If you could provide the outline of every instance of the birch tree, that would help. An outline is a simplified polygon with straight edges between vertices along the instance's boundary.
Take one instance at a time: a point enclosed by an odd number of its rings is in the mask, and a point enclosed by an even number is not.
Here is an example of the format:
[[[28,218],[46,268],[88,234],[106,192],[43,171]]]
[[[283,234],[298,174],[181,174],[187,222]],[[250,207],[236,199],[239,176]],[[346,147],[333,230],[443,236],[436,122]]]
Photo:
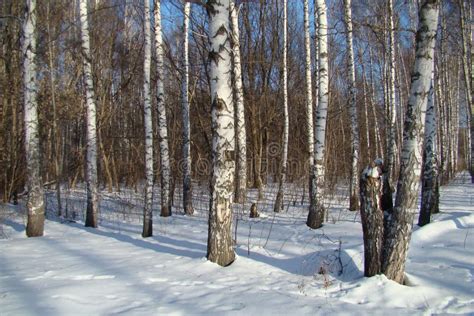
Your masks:
[[[34,237],[43,236],[44,232],[45,208],[44,194],[42,185],[41,170],[40,162],[41,158],[38,129],[38,113],[37,96],[38,92],[37,81],[37,67],[35,59],[37,46],[36,43],[36,0],[28,0],[26,3],[24,20],[23,25],[23,39],[22,43],[23,65],[24,103],[25,141],[25,145],[27,169],[27,181],[26,185],[28,190],[27,205],[28,218],[27,222],[26,233],[27,237]]]
[[[371,93],[371,105],[372,115],[374,119],[373,121],[374,125],[375,143],[375,155],[378,157],[382,157],[383,149],[382,143],[377,115],[375,107],[376,107],[376,92],[374,75],[373,58],[372,50],[369,46],[369,64],[370,71]]]
[[[153,179],[154,175],[153,164],[153,138],[152,115],[150,84],[151,72],[151,26],[150,5],[149,0],[144,0],[144,12],[145,16],[144,21],[144,35],[145,39],[144,52],[144,83],[143,87],[144,101],[144,117],[145,139],[145,172],[146,176],[145,189],[145,196],[143,220],[143,226],[142,237],[149,237],[153,235],[153,216],[152,212],[153,192]]]
[[[389,132],[387,142],[387,157],[388,161],[387,168],[392,176],[394,173],[395,163],[397,154],[396,129],[397,112],[396,99],[396,91],[395,87],[396,81],[396,69],[395,42],[394,15],[394,7],[393,0],[388,0],[388,33],[389,37],[388,42],[388,82],[388,114],[389,124],[388,122]]]
[[[166,217],[171,215],[170,190],[170,161],[169,154],[168,131],[164,91],[164,81],[165,71],[163,59],[163,44],[161,22],[161,0],[156,0],[154,8],[155,40],[156,61],[157,81],[156,93],[158,113],[158,123],[160,150],[161,187],[161,209],[160,216]]]
[[[237,203],[244,203],[246,199],[247,177],[247,158],[246,137],[245,116],[243,92],[240,46],[240,34],[238,20],[238,8],[232,0],[230,6],[232,37],[232,57],[233,63],[234,85],[235,116],[236,150],[237,148],[236,167],[235,198]]]
[[[344,0],[344,7],[346,31],[347,60],[349,79],[349,109],[351,124],[351,136],[352,154],[350,180],[350,204],[349,209],[354,211],[359,209],[359,201],[358,197],[359,193],[359,183],[358,179],[359,167],[360,143],[358,119],[356,100],[355,75],[354,60],[353,38],[352,33],[351,0]]]
[[[288,38],[287,4],[287,0],[283,0],[283,54],[282,77],[283,87],[283,104],[284,124],[283,128],[282,151],[282,157],[279,181],[278,191],[274,208],[274,212],[278,212],[282,209],[283,205],[284,190],[283,185],[285,181],[288,165],[288,150],[289,128],[288,101],[288,81],[287,56]]]
[[[315,130],[316,130],[314,150],[315,178],[315,200],[314,207],[310,207],[310,209],[307,220],[307,226],[314,228],[321,227],[324,219],[325,210],[324,203],[324,194],[323,190],[324,186],[325,170],[324,160],[326,147],[325,146],[326,123],[329,98],[329,83],[328,70],[329,66],[328,59],[328,36],[327,9],[325,0],[315,0],[315,8],[318,13],[318,42],[319,62],[318,69],[319,73],[318,94],[318,106],[316,113]]]
[[[97,139],[96,116],[96,109],[94,91],[92,72],[89,31],[87,5],[87,0],[80,0],[80,13],[82,48],[83,73],[86,89],[87,119],[87,143],[86,166],[86,182],[87,204],[87,208],[85,226],[97,228],[98,224],[99,203],[98,196],[97,156]]]
[[[308,164],[309,168],[309,191],[310,203],[309,212],[310,214],[316,212],[316,175],[314,165],[314,143],[313,108],[312,87],[311,52],[309,10],[309,0],[304,0],[304,15],[305,61],[305,71],[306,93],[306,105],[307,145],[309,156]],[[317,228],[316,226],[311,228]]]
[[[396,109],[395,72],[396,68],[395,59],[395,39],[393,17],[393,0],[388,0],[388,32],[389,36],[388,59],[387,90],[387,118],[386,141],[386,152],[384,166],[384,172],[387,174],[384,176],[382,203],[382,209],[391,212],[393,206],[392,191],[392,179],[395,174],[395,161],[397,153],[396,136]]]
[[[54,146],[54,160],[56,187],[57,210],[57,214],[59,217],[63,216],[62,210],[61,195],[61,172],[60,151],[60,147],[61,143],[59,130],[58,125],[57,108],[56,99],[55,76],[55,70],[53,64],[54,57],[53,50],[53,42],[51,38],[51,26],[50,3],[48,2],[46,6],[47,22],[48,44],[48,58],[49,74],[51,89],[51,100],[53,111],[53,124]]]
[[[230,0],[222,0],[218,1],[208,0],[206,7],[209,18],[209,39],[210,49],[209,53],[210,65],[211,91],[212,139],[212,170],[209,218],[209,224],[207,248],[207,259],[222,266],[230,265],[235,259],[231,231],[232,210],[235,164],[235,142],[233,97],[231,83],[230,29],[229,14]]]
[[[474,84],[474,80],[471,81],[472,78],[469,78],[468,53],[468,39],[466,35],[466,29],[465,24],[466,17],[464,5],[465,1],[459,0],[458,3],[459,7],[461,36],[462,42],[462,59],[464,79],[466,93],[468,118],[469,123],[470,123],[468,135],[468,140],[470,143],[470,155],[468,156],[470,161],[468,161],[471,178],[471,182],[474,183],[474,138],[474,127],[473,116],[474,110],[472,84]],[[470,33],[468,30],[468,34]]]
[[[182,141],[183,163],[183,206],[185,214],[190,215],[194,213],[192,202],[192,188],[191,165],[192,164],[191,157],[190,123],[189,108],[190,107],[189,100],[189,31],[189,24],[191,9],[191,3],[185,1],[184,6],[184,12],[183,35],[184,39],[183,60],[183,64],[184,70],[182,84],[182,110],[183,130]]]
[[[403,143],[401,155],[400,177],[398,181],[395,205],[387,226],[385,236],[382,271],[387,277],[399,283],[403,283],[404,279],[405,263],[411,236],[414,211],[418,192],[421,170],[421,143],[423,139],[424,122],[421,115],[426,109],[430,87],[431,76],[434,65],[434,51],[436,39],[439,5],[439,0],[425,0],[421,6],[419,14],[419,24],[416,39],[416,46],[415,63],[411,78],[410,96],[405,117]]]
[[[428,224],[430,221],[431,214],[436,212],[438,208],[439,189],[437,169],[436,150],[436,123],[434,101],[434,95],[433,80],[432,82],[429,94],[425,120],[425,129],[424,134],[425,136],[423,148],[422,182],[422,197],[418,225],[421,226]]]

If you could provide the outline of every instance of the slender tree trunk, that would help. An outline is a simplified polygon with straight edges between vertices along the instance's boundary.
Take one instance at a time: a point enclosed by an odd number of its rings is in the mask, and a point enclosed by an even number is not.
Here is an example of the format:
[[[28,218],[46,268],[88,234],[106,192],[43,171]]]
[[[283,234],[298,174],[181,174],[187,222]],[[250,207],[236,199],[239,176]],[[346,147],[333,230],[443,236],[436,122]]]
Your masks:
[[[154,10],[155,36],[156,65],[157,75],[157,93],[158,123],[160,150],[161,188],[161,211],[160,216],[166,217],[172,215],[170,195],[170,178],[171,174],[169,152],[168,133],[167,118],[164,91],[164,77],[165,75],[163,46],[161,22],[161,0],[156,0]]]
[[[349,208],[351,211],[355,211],[359,209],[359,183],[358,179],[359,171],[360,142],[358,117],[356,101],[355,73],[354,62],[354,55],[352,33],[351,0],[344,0],[345,21],[347,34],[346,38],[347,54],[347,61],[349,77],[349,92],[350,96],[349,105],[349,109],[351,124],[351,142],[352,150],[350,180],[350,204]]]
[[[454,96],[451,98],[453,99],[452,106],[451,129],[451,133],[450,134],[452,138],[453,145],[452,147],[451,162],[453,169],[453,178],[458,170],[458,158],[459,136],[459,105],[461,101],[460,98],[460,78],[456,75],[453,79],[454,84],[450,87],[453,91]],[[461,66],[459,58],[458,60],[458,64],[455,72],[453,73],[458,74],[461,70]]]
[[[184,20],[183,31],[184,41],[183,58],[184,74],[182,90],[183,139],[183,149],[182,147],[183,157],[183,206],[185,214],[192,215],[194,212],[192,201],[192,189],[191,162],[192,164],[191,155],[190,125],[189,106],[189,60],[189,24],[191,9],[191,3],[185,1],[184,6]]]
[[[327,17],[327,10],[325,0],[315,0],[315,7],[318,12],[318,23],[319,27],[318,31],[319,71],[318,107],[316,111],[316,130],[314,151],[315,167],[315,202],[314,207],[310,209],[307,220],[307,226],[314,228],[321,227],[324,220],[325,209],[324,204],[324,200],[325,160],[325,145],[326,123],[327,111],[329,102],[328,51],[328,37],[327,32],[328,28]]]
[[[402,284],[404,280],[405,263],[411,234],[414,212],[417,200],[421,168],[421,144],[423,137],[424,123],[421,119],[421,113],[426,111],[432,71],[434,66],[434,51],[436,39],[439,5],[439,0],[425,0],[421,6],[419,16],[419,25],[417,33],[416,54],[414,69],[411,78],[410,96],[405,117],[403,146],[402,151],[400,176],[398,182],[395,206],[387,226],[388,230],[385,236],[383,260],[383,273],[390,279]]]
[[[244,105],[243,90],[240,47],[240,35],[238,21],[238,8],[232,0],[230,9],[231,13],[232,41],[232,52],[234,83],[235,119],[236,141],[237,156],[236,159],[236,170],[235,193],[235,202],[240,203],[244,203],[246,200],[247,178],[247,160],[246,137],[245,114]]]
[[[465,24],[466,17],[464,5],[466,1],[462,0],[458,0],[458,3],[460,11],[460,22],[462,45],[462,58],[463,68],[464,80],[466,95],[468,110],[469,117],[468,121],[470,121],[469,132],[470,145],[469,168],[471,176],[471,182],[474,183],[474,141],[473,143],[474,127],[472,117],[474,110],[472,86],[471,85],[472,83],[469,77],[468,56],[468,40],[466,36],[466,29]]]
[[[59,217],[63,216],[62,212],[61,193],[61,187],[60,189],[61,181],[60,146],[61,142],[59,129],[58,127],[57,108],[56,101],[55,78],[55,71],[53,63],[54,58],[53,53],[53,44],[51,39],[50,14],[50,4],[48,1],[47,6],[47,20],[48,42],[48,59],[51,90],[51,99],[53,110],[53,122],[54,144],[54,164],[55,168],[56,188],[57,210],[57,214]]]
[[[371,107],[372,113],[374,120],[373,119],[374,125],[374,132],[375,136],[374,139],[376,147],[375,150],[375,155],[379,158],[383,158],[383,146],[380,134],[380,132],[377,113],[375,108],[377,103],[376,100],[376,93],[374,75],[374,71],[372,58],[372,51],[369,46],[369,67],[370,71],[371,91]]]
[[[283,102],[284,124],[282,146],[282,157],[278,191],[274,208],[274,212],[279,212],[283,207],[284,188],[283,187],[286,177],[287,170],[288,166],[288,150],[289,128],[288,101],[288,79],[287,60],[288,34],[287,30],[288,26],[287,9],[287,0],[283,0],[283,64],[282,68],[283,72]]]
[[[23,56],[24,108],[25,136],[25,145],[27,168],[27,188],[28,192],[27,205],[28,218],[26,230],[27,237],[34,237],[43,236],[44,232],[45,208],[44,194],[42,184],[40,160],[41,162],[41,157],[38,130],[38,119],[37,96],[38,91],[37,80],[37,67],[35,59],[37,46],[36,41],[36,0],[28,0],[26,3],[23,30],[22,52]]]
[[[212,143],[212,160],[213,166],[211,184],[211,194],[209,216],[209,225],[207,249],[207,259],[222,266],[229,266],[235,259],[232,239],[231,228],[235,165],[235,141],[233,97],[231,83],[231,61],[229,36],[230,32],[229,13],[230,0],[222,0],[218,2],[214,1],[207,1],[207,10],[209,18],[210,63],[211,83]]]
[[[142,237],[149,237],[153,235],[153,215],[152,211],[153,199],[153,179],[154,175],[153,164],[153,138],[152,115],[151,93],[150,89],[151,67],[151,26],[150,5],[149,0],[144,0],[144,35],[145,39],[144,52],[144,83],[143,87],[144,99],[144,111],[145,145],[145,173],[146,177],[143,222],[143,226]]]
[[[316,208],[316,175],[314,165],[314,137],[313,114],[313,108],[311,68],[311,45],[309,13],[309,0],[304,0],[304,21],[305,43],[305,71],[306,93],[306,108],[307,130],[307,145],[309,157],[308,163],[309,169],[309,192],[310,204],[309,213],[314,213]],[[317,226],[312,228],[318,228]]]
[[[393,17],[393,0],[388,0],[388,21],[389,33],[388,68],[389,72],[387,77],[388,81],[387,93],[388,97],[388,124],[386,133],[387,137],[387,143],[384,167],[384,171],[386,174],[384,177],[383,193],[382,200],[382,208],[386,211],[391,212],[393,205],[392,190],[393,184],[393,178],[395,174],[395,160],[397,155],[396,134],[396,116],[395,75],[395,47]]]
[[[445,116],[446,108],[445,95],[442,90],[445,88],[441,87],[444,85],[442,78],[442,74],[437,70],[436,83],[436,87],[438,116],[439,150],[440,161],[439,170],[440,184],[444,184],[446,180],[447,158],[447,139],[448,138],[446,126],[446,121]],[[441,48],[440,53],[441,55]]]
[[[86,170],[87,211],[86,216],[85,226],[97,228],[98,224],[99,203],[98,190],[97,161],[97,139],[96,116],[96,109],[93,82],[92,73],[90,46],[87,5],[87,0],[80,0],[80,15],[81,27],[83,70],[86,87],[87,119],[87,139]]]
[[[365,66],[364,65],[362,54],[362,50],[360,48],[359,53],[359,58],[361,66],[362,78],[362,88],[363,88],[362,92],[364,108],[365,129],[366,145],[366,150],[365,148],[366,156],[366,160],[370,161],[376,158],[372,156],[370,152],[371,150],[370,130],[369,119],[370,121],[369,114],[369,100],[370,98]]]
[[[438,182],[436,153],[436,122],[434,102],[434,92],[433,81],[432,79],[425,119],[425,132],[424,130],[425,137],[423,149],[422,181],[422,197],[418,225],[423,226],[430,222],[431,214],[435,213],[438,208],[438,204],[439,200],[437,195],[438,191]]]
[[[474,183],[474,116],[474,93],[473,89],[474,83],[474,64],[473,60],[474,52],[474,44],[472,43],[474,36],[474,23],[471,23],[470,33],[468,31],[469,37],[469,41],[471,52],[470,56],[471,70],[470,75],[471,73],[471,108],[467,110],[468,122],[469,129],[468,138],[468,143],[470,147],[468,158],[470,162],[471,183]],[[468,15],[469,20],[472,21],[473,19],[473,4],[469,2],[468,10],[469,14]]]

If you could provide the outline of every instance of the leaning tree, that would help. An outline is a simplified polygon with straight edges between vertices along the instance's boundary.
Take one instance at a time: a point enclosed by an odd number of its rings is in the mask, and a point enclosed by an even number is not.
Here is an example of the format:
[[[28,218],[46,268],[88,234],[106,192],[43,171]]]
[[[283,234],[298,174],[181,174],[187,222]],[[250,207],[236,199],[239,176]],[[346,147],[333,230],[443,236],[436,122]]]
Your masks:
[[[422,155],[421,151],[423,139],[424,123],[421,113],[426,111],[434,62],[434,51],[436,38],[440,0],[425,0],[420,7],[419,16],[419,24],[416,36],[416,48],[414,68],[411,77],[410,96],[406,110],[401,158],[400,173],[397,188],[397,193],[394,208],[386,227],[383,255],[382,271],[388,278],[402,284],[404,280],[405,263],[412,231],[414,211],[416,207],[421,170]]]

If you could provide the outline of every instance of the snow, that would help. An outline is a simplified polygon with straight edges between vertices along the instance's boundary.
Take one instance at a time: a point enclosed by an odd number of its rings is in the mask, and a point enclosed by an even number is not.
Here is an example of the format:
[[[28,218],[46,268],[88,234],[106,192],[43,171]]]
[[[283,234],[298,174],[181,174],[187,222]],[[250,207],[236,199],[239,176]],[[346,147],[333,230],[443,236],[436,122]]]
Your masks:
[[[261,218],[249,219],[240,206],[234,209],[239,218],[236,250],[237,260],[225,269],[206,261],[207,219],[205,189],[196,186],[195,216],[175,215],[170,218],[154,217],[154,237],[142,239],[140,207],[131,202],[141,203],[133,192],[105,194],[102,199],[101,223],[99,229],[85,228],[80,217],[77,222],[62,222],[50,216],[45,225],[45,237],[25,238],[23,206],[1,205],[4,217],[0,232],[4,238],[0,240],[0,315],[76,315],[80,314],[183,315],[195,314],[222,315],[338,314],[365,315],[395,314],[400,315],[459,314],[474,314],[474,185],[470,184],[467,174],[462,174],[441,190],[441,213],[435,215],[432,223],[422,228],[416,227],[412,237],[407,264],[407,286],[398,284],[381,275],[370,278],[363,277],[363,247],[360,217],[353,212],[346,211],[335,195],[330,204],[329,220],[322,229],[312,230],[305,226],[307,203],[300,204],[302,190],[289,184],[285,212],[274,215],[270,199],[277,190],[270,186],[265,193],[269,200],[258,204]],[[68,207],[79,214],[85,203],[79,190],[68,195]],[[257,193],[252,191],[244,210],[248,211]],[[54,199],[53,191],[47,200],[51,207]]]

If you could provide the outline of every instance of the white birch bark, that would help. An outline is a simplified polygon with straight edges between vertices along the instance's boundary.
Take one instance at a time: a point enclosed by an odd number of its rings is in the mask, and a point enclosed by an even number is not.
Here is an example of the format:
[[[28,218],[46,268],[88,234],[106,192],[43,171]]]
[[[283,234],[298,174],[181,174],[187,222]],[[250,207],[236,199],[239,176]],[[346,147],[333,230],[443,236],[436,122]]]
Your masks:
[[[471,176],[471,182],[474,183],[474,144],[473,139],[474,129],[474,125],[472,120],[472,116],[474,112],[474,108],[472,90],[472,85],[471,78],[469,78],[468,55],[468,38],[466,35],[466,31],[469,35],[471,32],[466,30],[465,22],[466,18],[465,9],[464,5],[465,1],[459,0],[458,3],[460,10],[460,22],[462,45],[462,57],[464,80],[466,95],[468,110],[467,108],[468,116],[468,120],[469,126],[468,137],[470,148],[469,153],[471,154],[468,156],[469,160],[468,163]],[[474,62],[471,66],[474,67]],[[474,26],[470,27],[474,28]]]
[[[351,139],[352,153],[350,179],[350,203],[349,210],[354,211],[359,209],[359,164],[360,146],[359,127],[356,100],[355,74],[354,61],[353,38],[352,33],[351,0],[344,0],[344,7],[346,31],[347,60],[349,79],[349,92],[350,96],[349,105],[349,109],[351,125]]]
[[[418,226],[422,226],[427,224],[430,222],[431,214],[436,212],[438,201],[438,192],[437,188],[438,186],[437,175],[436,146],[436,122],[434,100],[434,92],[433,81],[432,79],[428,100],[425,118],[425,128],[424,133],[425,137],[423,147],[422,181],[422,197],[418,222]]]
[[[207,257],[209,261],[214,262],[222,266],[229,266],[235,260],[231,231],[232,211],[235,165],[235,140],[233,96],[231,82],[231,61],[229,8],[231,0],[222,0],[218,1],[208,1],[206,7],[209,18],[209,36],[210,48],[209,52],[210,64],[211,91],[212,137],[212,165],[211,192],[209,216],[209,225],[207,249]]]
[[[368,94],[369,92],[365,70],[365,67],[363,66],[363,62],[361,62],[362,66],[362,77],[363,91],[362,91],[364,107],[364,111],[365,127],[366,125],[365,132],[366,142],[367,146],[366,148],[367,158],[368,162],[369,162],[374,159],[375,154],[372,158],[370,153],[371,149],[370,131],[369,116],[369,101]],[[375,145],[374,148],[375,150]]]
[[[416,47],[415,63],[411,78],[410,94],[404,126],[404,136],[401,157],[400,176],[398,182],[395,206],[388,223],[384,241],[383,272],[388,278],[399,283],[403,283],[406,257],[411,236],[413,219],[418,192],[421,170],[422,155],[421,151],[423,138],[424,123],[421,119],[421,113],[426,110],[434,62],[434,51],[436,39],[439,5],[439,0],[425,0],[420,8]]]
[[[282,71],[283,79],[282,77],[283,87],[283,102],[284,124],[282,146],[282,158],[281,164],[279,184],[277,196],[274,208],[274,212],[279,212],[283,207],[284,190],[283,185],[286,179],[286,176],[288,164],[288,151],[289,129],[288,101],[288,81],[287,58],[288,36],[287,27],[288,29],[287,6],[287,0],[283,0],[283,60]]]
[[[378,122],[378,118],[375,107],[376,105],[376,94],[374,74],[372,50],[369,46],[369,67],[370,71],[371,91],[371,107],[372,113],[374,120],[373,119],[374,127],[374,132],[375,136],[374,138],[376,150],[375,151],[377,158],[382,158],[383,154],[383,146]]]
[[[327,9],[325,0],[315,0],[315,8],[318,12],[318,42],[319,60],[318,107],[316,111],[316,118],[315,127],[316,131],[314,148],[315,152],[314,154],[315,180],[315,207],[310,209],[307,220],[307,226],[314,228],[321,227],[324,219],[325,210],[324,205],[324,189],[325,167],[324,161],[325,155],[325,145],[326,123],[328,105],[329,101],[328,52],[328,36]]]
[[[28,192],[27,203],[27,209],[28,215],[26,233],[27,237],[34,237],[43,236],[44,232],[45,207],[44,194],[42,184],[40,160],[41,161],[38,126],[38,115],[37,96],[38,92],[37,79],[37,67],[35,59],[36,53],[36,0],[27,0],[26,4],[23,28],[23,39],[22,43],[23,65],[24,103],[25,143],[27,170],[27,179],[26,184]]]
[[[189,25],[191,9],[191,3],[185,1],[184,6],[183,36],[184,38],[183,61],[183,71],[184,77],[182,81],[182,117],[183,131],[182,138],[183,168],[183,206],[185,214],[192,215],[194,212],[192,201],[193,194],[192,187],[192,183],[191,166],[192,162],[191,157],[190,120],[189,87]]]
[[[153,164],[153,138],[152,115],[151,93],[150,89],[151,69],[151,53],[152,49],[151,38],[151,26],[150,5],[149,0],[144,0],[144,35],[145,39],[144,50],[144,84],[143,88],[144,100],[144,118],[145,140],[145,173],[146,177],[143,222],[143,226],[142,237],[149,237],[153,235],[153,216],[152,212],[153,194],[153,179],[154,175]]]
[[[242,77],[240,45],[240,36],[238,20],[238,8],[232,0],[230,6],[232,37],[232,51],[234,82],[234,95],[236,116],[235,125],[237,154],[236,161],[236,174],[235,197],[237,203],[244,203],[246,199],[247,169],[246,131],[245,122],[245,118]]]
[[[309,9],[309,0],[304,0],[304,15],[305,61],[306,105],[307,133],[307,145],[309,157],[308,163],[309,171],[309,196],[310,202],[309,213],[313,213],[316,208],[316,176],[314,166],[314,137],[313,114],[312,82],[311,55],[311,41],[310,32]]]
[[[451,110],[451,132],[452,144],[451,163],[453,170],[453,178],[458,170],[458,156],[459,134],[459,115],[460,93],[460,78],[456,74],[452,80],[453,84],[451,87],[453,96],[452,99],[453,100]],[[461,70],[461,62],[458,58],[458,65],[457,70],[453,73],[458,74]]]
[[[83,66],[83,72],[86,89],[87,119],[87,143],[86,166],[86,180],[87,202],[87,208],[85,226],[97,228],[98,224],[99,203],[98,196],[97,156],[97,139],[96,116],[96,108],[93,83],[92,73],[89,30],[88,21],[87,0],[80,0],[80,13]]]
[[[170,190],[170,173],[171,175],[169,154],[168,131],[164,89],[164,77],[165,75],[163,45],[161,22],[161,0],[156,0],[154,8],[155,40],[157,83],[156,93],[158,113],[158,123],[160,151],[161,187],[161,209],[160,216],[166,217],[171,215]]]
[[[315,37],[314,53],[314,57],[315,63],[313,69],[314,67],[314,80],[315,92],[314,109],[317,109],[318,108],[319,82],[319,49],[318,45],[319,41],[318,36],[318,31],[319,27],[318,22],[319,18],[318,17],[318,12],[317,7],[313,2],[314,10],[314,28],[315,32],[314,39]],[[316,135],[316,124],[314,124],[316,120],[316,111],[314,110],[313,111],[313,134]]]
[[[393,0],[388,0],[388,10],[389,44],[388,59],[389,57],[388,66],[389,70],[388,81],[388,93],[389,101],[388,105],[389,109],[388,114],[387,139],[387,150],[385,166],[391,184],[395,169],[395,164],[397,152],[396,137],[396,125],[397,115],[395,81],[396,60],[395,57],[395,41],[393,17]]]
[[[439,156],[440,156],[438,169],[442,184],[444,181],[447,166],[446,162],[447,152],[447,141],[448,135],[446,127],[446,117],[445,113],[446,107],[445,95],[443,92],[443,87],[444,83],[443,80],[443,76],[438,69],[436,79],[436,92],[438,96],[436,99],[437,101],[438,118],[439,148]],[[440,56],[442,51],[440,47]]]

